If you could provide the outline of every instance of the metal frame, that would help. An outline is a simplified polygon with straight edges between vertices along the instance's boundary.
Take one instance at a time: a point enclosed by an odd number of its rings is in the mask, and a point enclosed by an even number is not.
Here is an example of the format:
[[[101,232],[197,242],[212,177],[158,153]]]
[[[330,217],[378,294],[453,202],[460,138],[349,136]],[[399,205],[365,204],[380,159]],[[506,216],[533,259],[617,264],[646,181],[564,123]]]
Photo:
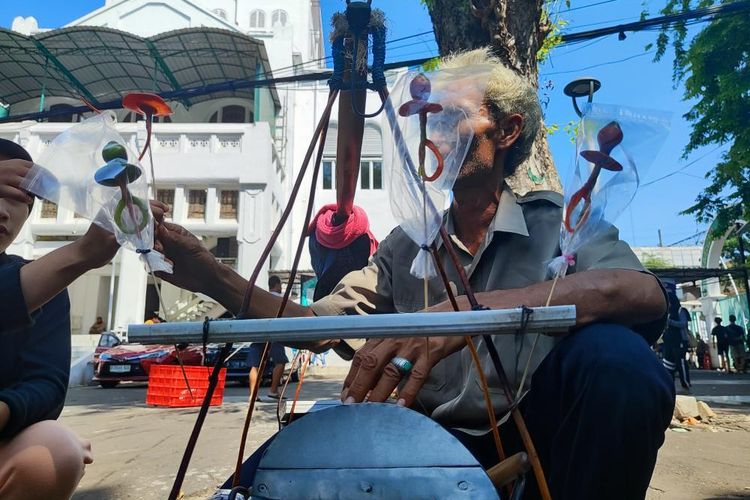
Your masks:
[[[193,101],[201,102],[215,97],[221,91],[215,91],[213,97],[207,97],[208,93],[184,92],[196,84],[201,88],[233,79],[240,80],[251,78],[255,70],[255,60],[271,74],[263,41],[242,34],[214,28],[191,28],[173,31],[150,37],[141,37],[110,28],[85,26],[64,28],[32,36],[25,36],[0,27],[0,54],[6,55],[3,68],[10,68],[22,78],[29,78],[28,85],[17,86],[13,78],[5,82],[3,100],[11,105],[38,97],[41,88],[47,84],[47,95],[75,98],[82,96],[101,110],[113,101],[120,102],[122,93],[129,90],[150,91],[161,94],[173,94],[187,106]],[[252,98],[252,86],[222,89],[223,94]],[[271,88],[276,108],[280,106],[277,92]],[[41,72],[45,60],[49,61],[49,74]],[[14,121],[22,116],[10,116]],[[184,67],[190,68],[190,72],[184,72]],[[76,113],[66,109],[66,114]]]
[[[200,343],[204,341],[216,343],[237,342],[309,342],[333,339],[424,337],[429,336],[460,336],[486,334],[514,334],[521,330],[537,333],[565,332],[575,324],[576,312],[575,305],[533,308],[526,322],[522,308],[495,310],[433,313],[389,314],[354,316],[338,316],[211,321],[208,325],[208,334],[204,340],[204,322],[164,323],[152,325],[129,325],[128,335],[129,341],[152,344]]]

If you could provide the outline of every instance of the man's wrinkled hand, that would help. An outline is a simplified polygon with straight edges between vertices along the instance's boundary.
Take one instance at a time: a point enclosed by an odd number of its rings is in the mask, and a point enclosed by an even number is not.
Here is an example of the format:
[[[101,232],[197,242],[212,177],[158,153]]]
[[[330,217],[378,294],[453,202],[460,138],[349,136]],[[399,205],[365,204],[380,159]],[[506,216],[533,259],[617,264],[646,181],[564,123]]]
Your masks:
[[[173,274],[157,273],[160,278],[178,287],[195,292],[207,293],[210,284],[217,279],[219,264],[215,258],[197,237],[179,225],[166,222],[162,222],[156,226],[156,236],[154,249],[163,254],[173,265]]]
[[[430,371],[439,361],[462,348],[465,344],[464,337],[416,337],[414,338],[386,339],[374,339],[367,342],[355,355],[348,375],[345,380],[341,398],[346,403],[360,402],[365,400],[378,402],[386,400],[403,379],[407,380],[400,390],[398,404],[409,407],[426,381]],[[411,362],[413,366],[407,375],[403,373],[390,361],[395,357],[401,357]]]
[[[149,200],[150,208],[155,221],[157,225],[162,224],[164,221],[165,215],[171,211],[169,205],[157,200]]]

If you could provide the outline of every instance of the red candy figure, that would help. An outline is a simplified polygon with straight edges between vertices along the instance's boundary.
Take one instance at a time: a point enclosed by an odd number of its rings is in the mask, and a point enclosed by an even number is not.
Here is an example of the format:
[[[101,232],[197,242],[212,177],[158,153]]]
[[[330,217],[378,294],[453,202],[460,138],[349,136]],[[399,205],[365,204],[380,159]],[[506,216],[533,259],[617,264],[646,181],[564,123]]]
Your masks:
[[[148,93],[130,93],[124,96],[122,103],[124,107],[145,116],[147,135],[146,142],[142,151],[139,156],[138,161],[142,159],[150,145],[152,132],[152,120],[154,116],[170,116],[173,112],[170,107],[159,95]]]
[[[591,206],[591,194],[602,169],[613,171],[619,171],[623,169],[622,165],[610,156],[611,151],[623,141],[623,133],[618,123],[613,121],[608,124],[599,131],[597,137],[599,151],[589,150],[580,151],[580,155],[588,161],[594,164],[594,168],[586,182],[571,198],[566,209],[564,224],[567,230],[572,233],[577,229],[587,220]],[[584,205],[577,223],[572,227],[570,220],[573,211],[583,199]]]
[[[441,175],[444,165],[444,160],[436,145],[426,137],[427,113],[440,113],[444,109],[439,103],[433,103],[428,101],[431,93],[431,84],[429,79],[423,74],[419,74],[410,81],[410,92],[412,99],[399,107],[399,115],[406,117],[419,113],[420,125],[419,168],[419,172],[425,181],[434,181]],[[438,163],[434,173],[431,177],[426,175],[425,166],[426,149],[429,149],[435,156]]]

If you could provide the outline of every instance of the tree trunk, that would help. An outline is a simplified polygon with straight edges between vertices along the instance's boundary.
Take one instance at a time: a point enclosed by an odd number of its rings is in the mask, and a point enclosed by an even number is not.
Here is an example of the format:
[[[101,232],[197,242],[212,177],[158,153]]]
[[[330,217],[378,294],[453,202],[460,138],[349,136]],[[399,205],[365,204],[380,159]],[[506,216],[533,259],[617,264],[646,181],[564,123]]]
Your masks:
[[[444,55],[453,52],[473,49],[490,45],[494,52],[511,68],[530,81],[538,89],[538,72],[536,54],[550,28],[540,22],[544,0],[474,0],[475,9],[471,4],[472,0],[426,0],[432,21],[440,54]],[[522,195],[533,190],[551,190],[562,192],[561,183],[550,154],[544,126],[536,139],[531,157],[519,167],[515,175],[507,181],[516,193]]]

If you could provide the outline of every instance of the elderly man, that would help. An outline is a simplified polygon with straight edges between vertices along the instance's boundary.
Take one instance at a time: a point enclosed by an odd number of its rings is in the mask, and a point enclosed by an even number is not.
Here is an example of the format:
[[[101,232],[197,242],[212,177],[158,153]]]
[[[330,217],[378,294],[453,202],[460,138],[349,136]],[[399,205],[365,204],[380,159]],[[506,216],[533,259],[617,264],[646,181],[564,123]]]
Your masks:
[[[645,272],[628,246],[618,239],[617,229],[613,228],[581,248],[569,275],[557,283],[551,304],[574,304],[578,310],[576,330],[563,338],[541,337],[531,361],[531,381],[521,407],[555,498],[642,498],[645,494],[674,404],[674,386],[648,348],[665,327],[666,297],[656,278]],[[454,199],[444,221],[480,303],[492,309],[545,305],[552,283],[546,280],[548,262],[559,254],[558,238],[562,212],[562,197],[553,192],[533,192],[518,199],[504,182],[529,155],[542,120],[535,90],[484,49],[444,58],[441,68],[469,68],[480,63],[495,65],[483,101],[473,121],[474,140],[453,188]],[[341,396],[345,402],[384,401],[400,383],[399,403],[424,413],[454,432],[487,468],[497,462],[479,382],[462,338],[370,340],[357,353]],[[286,316],[301,316],[413,312],[423,308],[423,282],[409,274],[410,264],[420,248],[398,227],[381,244],[368,266],[345,276],[331,294],[308,308],[290,304]],[[178,226],[164,223],[157,233],[167,255],[174,261],[175,275],[165,277],[180,286],[211,295],[231,310],[238,311],[247,282],[230,269],[217,263],[195,238]],[[496,336],[494,340],[512,383],[519,384],[531,347],[531,336]],[[476,343],[490,382],[496,415],[502,418],[509,410],[482,341]],[[252,317],[272,317],[277,311],[279,298],[256,288],[250,310]],[[437,282],[429,286],[431,311],[452,310]],[[512,425],[500,425],[507,452],[520,451],[520,441]],[[439,252],[460,296],[464,292],[443,247]],[[411,361],[413,368],[405,377],[391,362],[397,356]],[[458,299],[467,310],[465,296]],[[532,484],[528,496],[536,494]]]

